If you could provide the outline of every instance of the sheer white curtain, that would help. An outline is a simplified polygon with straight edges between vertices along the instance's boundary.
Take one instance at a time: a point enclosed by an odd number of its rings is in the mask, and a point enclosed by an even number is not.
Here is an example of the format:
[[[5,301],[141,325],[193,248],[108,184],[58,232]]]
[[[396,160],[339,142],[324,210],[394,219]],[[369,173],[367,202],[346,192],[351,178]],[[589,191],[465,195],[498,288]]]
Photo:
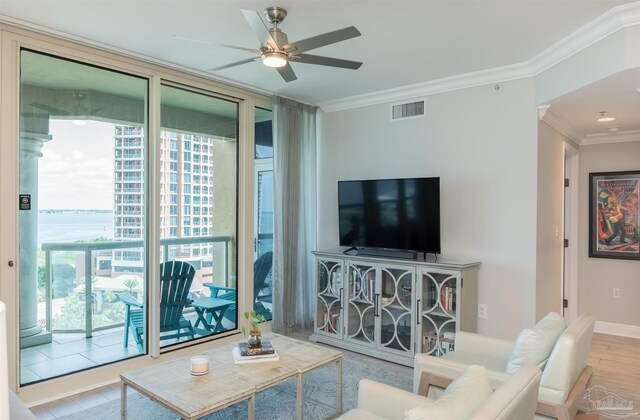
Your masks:
[[[298,329],[311,326],[313,322],[314,282],[314,264],[310,253],[316,246],[316,107],[307,105],[279,97],[274,97],[274,215],[273,315],[272,326],[274,331],[287,334]]]

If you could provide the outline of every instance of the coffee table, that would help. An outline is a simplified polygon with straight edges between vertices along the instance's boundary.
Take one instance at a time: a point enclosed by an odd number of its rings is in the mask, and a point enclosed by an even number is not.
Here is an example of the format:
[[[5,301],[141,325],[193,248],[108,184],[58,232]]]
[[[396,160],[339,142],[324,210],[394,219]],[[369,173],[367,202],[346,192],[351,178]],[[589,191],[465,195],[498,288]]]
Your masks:
[[[336,365],[336,415],[342,414],[342,352],[277,334],[266,334],[279,354],[279,361],[238,364],[234,363],[232,353],[235,343],[200,353],[210,357],[210,372],[202,376],[193,376],[190,372],[190,357],[180,358],[155,365],[127,372],[121,373],[121,416],[123,420],[127,418],[127,387],[130,387],[186,419],[196,419],[245,400],[248,400],[248,419],[255,420],[255,399],[257,393],[267,389],[292,378],[297,378],[296,419],[303,419],[303,375],[308,372],[335,363]]]

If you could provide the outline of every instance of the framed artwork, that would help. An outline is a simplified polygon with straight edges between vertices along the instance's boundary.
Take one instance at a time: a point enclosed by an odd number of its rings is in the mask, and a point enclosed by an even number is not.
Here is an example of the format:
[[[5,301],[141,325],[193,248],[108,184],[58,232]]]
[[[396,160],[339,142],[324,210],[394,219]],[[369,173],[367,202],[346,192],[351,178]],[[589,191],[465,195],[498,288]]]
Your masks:
[[[640,205],[638,200],[640,189],[640,171],[589,173],[589,192],[589,257],[610,258],[640,260],[639,237]]]

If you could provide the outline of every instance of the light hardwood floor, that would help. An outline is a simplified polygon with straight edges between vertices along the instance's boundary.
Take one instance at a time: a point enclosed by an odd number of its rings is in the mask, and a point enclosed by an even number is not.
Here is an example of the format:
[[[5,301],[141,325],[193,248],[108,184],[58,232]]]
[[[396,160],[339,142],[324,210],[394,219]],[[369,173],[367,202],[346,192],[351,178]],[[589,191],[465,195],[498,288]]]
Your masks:
[[[601,386],[607,391],[627,402],[632,402],[635,415],[627,418],[640,419],[640,381],[640,339],[629,338],[595,333],[593,337],[589,363],[593,368],[593,374],[588,384],[589,388]],[[604,419],[605,415],[600,417]]]
[[[633,403],[634,408],[633,412],[640,412],[640,340],[595,333],[593,338],[589,364],[593,367],[593,375],[587,387],[601,386],[609,392],[625,401]],[[118,383],[114,385],[32,408],[35,415],[40,419],[53,419],[86,409],[111,400],[119,400],[120,396]],[[389,369],[409,372],[409,368],[376,359],[370,359],[370,362],[376,364],[385,365]],[[295,338],[304,339],[308,338],[308,333],[296,333]],[[640,420],[640,415],[637,414],[629,418]],[[365,359],[369,359],[366,355],[356,355]],[[586,411],[588,407],[585,402],[582,408]],[[600,419],[605,420],[605,416],[601,415]]]

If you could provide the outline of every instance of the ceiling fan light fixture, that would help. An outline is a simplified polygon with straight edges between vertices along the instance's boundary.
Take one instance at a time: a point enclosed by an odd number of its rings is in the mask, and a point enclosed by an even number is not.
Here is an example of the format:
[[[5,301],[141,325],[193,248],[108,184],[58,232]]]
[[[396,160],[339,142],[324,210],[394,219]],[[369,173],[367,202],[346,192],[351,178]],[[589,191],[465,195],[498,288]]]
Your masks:
[[[607,111],[601,111],[600,114],[600,118],[597,119],[597,122],[609,122],[617,120],[613,117],[610,117],[606,116]]]
[[[288,57],[285,53],[277,51],[273,51],[271,52],[266,52],[262,54],[262,61],[264,65],[269,67],[276,68],[282,67],[286,65],[288,61]]]

